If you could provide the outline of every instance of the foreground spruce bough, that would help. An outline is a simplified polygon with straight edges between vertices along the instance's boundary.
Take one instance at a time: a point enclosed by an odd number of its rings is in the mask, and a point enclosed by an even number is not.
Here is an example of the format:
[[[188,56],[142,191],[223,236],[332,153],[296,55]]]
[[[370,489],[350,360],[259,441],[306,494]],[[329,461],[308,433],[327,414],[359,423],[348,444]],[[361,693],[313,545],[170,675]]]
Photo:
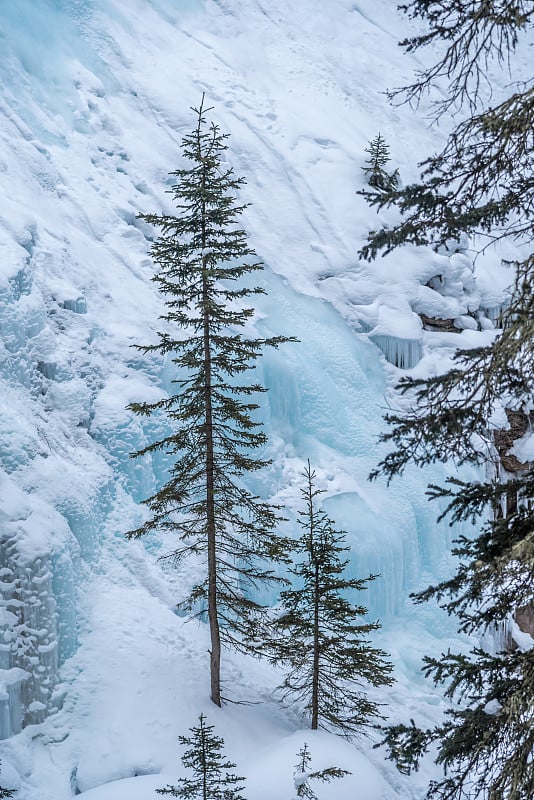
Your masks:
[[[267,437],[252,416],[258,405],[252,398],[266,389],[252,379],[242,380],[243,374],[250,373],[265,347],[279,347],[288,337],[251,338],[236,330],[245,327],[255,310],[242,304],[249,296],[264,293],[260,287],[250,288],[239,279],[262,269],[237,222],[245,207],[236,204],[235,194],[244,183],[224,161],[227,138],[215,123],[206,122],[203,100],[199,109],[193,109],[197,117],[197,127],[183,139],[182,152],[190,166],[171,173],[178,180],[171,190],[179,216],[147,214],[141,218],[161,231],[150,252],[159,269],[154,278],[165,298],[168,311],[162,318],[166,324],[157,344],[137,347],[144,353],[170,354],[176,370],[176,394],[153,403],[132,403],[128,408],[142,416],[164,413],[172,429],[168,435],[133,454],[139,457],[162,449],[174,457],[169,481],[145,502],[152,515],[140,528],[129,532],[128,537],[138,537],[154,529],[166,530],[178,541],[171,554],[176,563],[192,556],[206,558],[206,576],[180,605],[199,614],[207,607],[211,641],[210,668],[212,702],[222,705],[220,669],[222,641],[240,650],[250,649],[256,637],[256,618],[262,607],[250,597],[250,591],[276,579],[271,564],[286,559],[287,543],[276,534],[277,510],[242,487],[241,477],[270,463],[252,453],[265,445]]]
[[[414,769],[431,746],[437,746],[437,762],[445,768],[445,775],[429,785],[427,797],[443,800],[532,800],[534,794],[534,645],[531,635],[517,628],[520,617],[531,617],[534,609],[534,471],[532,461],[519,461],[511,449],[533,425],[534,369],[534,254],[532,250],[534,87],[531,80],[514,86],[514,91],[496,106],[487,107],[481,82],[490,61],[513,63],[519,38],[534,29],[534,6],[531,2],[475,3],[465,0],[411,1],[403,10],[426,22],[429,30],[402,43],[410,52],[437,43],[444,55],[397,96],[416,102],[440,77],[447,76],[450,90],[437,105],[437,116],[464,104],[472,113],[453,130],[443,151],[425,161],[420,183],[386,193],[363,193],[378,208],[395,203],[404,214],[399,225],[370,233],[362,254],[368,258],[406,243],[452,248],[468,233],[481,250],[502,239],[523,245],[523,259],[514,263],[509,308],[503,313],[502,330],[490,345],[456,352],[451,370],[443,375],[401,381],[400,390],[411,399],[412,412],[387,416],[392,428],[382,437],[394,447],[375,472],[391,478],[401,474],[410,462],[422,467],[440,460],[453,465],[472,464],[480,467],[480,479],[463,480],[453,472],[445,485],[430,485],[429,497],[445,499],[450,523],[486,521],[475,538],[460,537],[453,552],[461,559],[455,576],[415,595],[417,603],[436,598],[449,614],[456,615],[461,633],[494,635],[500,626],[508,635],[500,653],[478,645],[467,654],[448,651],[439,658],[425,658],[423,670],[455,702],[444,722],[429,729],[407,724],[389,727],[384,740],[402,772]]]

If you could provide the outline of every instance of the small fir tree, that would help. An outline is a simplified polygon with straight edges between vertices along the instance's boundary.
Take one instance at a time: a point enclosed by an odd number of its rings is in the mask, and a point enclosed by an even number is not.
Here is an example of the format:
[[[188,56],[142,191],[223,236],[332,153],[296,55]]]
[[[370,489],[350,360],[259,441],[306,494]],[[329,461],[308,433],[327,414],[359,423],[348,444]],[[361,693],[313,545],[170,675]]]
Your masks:
[[[157,344],[137,347],[140,351],[171,355],[177,373],[175,394],[152,403],[133,403],[128,407],[141,416],[164,413],[172,426],[170,434],[135,453],[134,458],[162,450],[175,458],[168,482],[144,502],[152,512],[148,521],[127,535],[134,538],[156,529],[170,531],[179,541],[171,555],[178,563],[190,556],[206,558],[205,578],[192,589],[182,606],[190,610],[207,610],[211,641],[210,666],[212,701],[221,706],[220,666],[222,641],[241,649],[252,649],[254,617],[262,608],[249,597],[254,588],[276,578],[271,569],[272,562],[285,559],[286,544],[276,534],[277,510],[243,488],[242,477],[270,463],[253,453],[264,446],[267,438],[252,417],[258,406],[252,397],[267,390],[253,379],[245,380],[265,347],[278,347],[287,337],[251,338],[241,332],[255,312],[242,304],[251,296],[264,293],[264,289],[244,286],[240,279],[262,269],[237,222],[245,207],[236,204],[235,195],[245,181],[224,164],[227,137],[215,123],[206,123],[203,97],[194,131],[183,139],[182,152],[189,165],[172,173],[177,182],[170,190],[179,211],[179,216],[147,214],[140,217],[161,231],[150,251],[159,269],[154,278],[165,298],[167,313],[161,318],[169,325]],[[172,327],[182,329],[182,335],[172,334]]]
[[[375,189],[384,192],[389,192],[398,188],[398,169],[392,173],[388,173],[385,169],[385,165],[391,160],[389,147],[386,143],[384,138],[379,134],[369,143],[369,147],[365,148],[365,152],[369,153],[369,157],[362,169],[366,175],[368,184]]]
[[[311,728],[334,728],[349,737],[377,717],[381,717],[378,704],[366,697],[365,686],[391,685],[391,666],[384,651],[372,647],[366,636],[372,631],[380,628],[379,623],[366,623],[361,618],[368,612],[365,607],[351,604],[344,595],[349,591],[362,591],[376,576],[365,579],[347,578],[345,572],[348,562],[340,557],[351,549],[345,546],[345,532],[335,530],[332,521],[317,506],[317,497],[323,492],[314,485],[316,475],[309,462],[303,474],[307,483],[301,491],[306,510],[299,512],[298,523],[303,530],[295,551],[304,558],[289,571],[298,579],[296,587],[281,592],[282,611],[275,624],[280,634],[276,657],[289,665],[289,672],[280,688],[283,700],[304,706],[310,717]]]
[[[213,733],[214,726],[206,725],[206,718],[202,713],[199,717],[199,725],[190,729],[192,736],[188,737],[180,736],[179,740],[182,745],[189,748],[183,753],[181,760],[184,767],[191,772],[191,778],[180,778],[177,786],[169,786],[165,788],[156,790],[158,794],[167,794],[187,800],[245,800],[241,794],[244,778],[238,776],[231,772],[237,765],[227,760],[223,753],[224,740]]]
[[[352,773],[338,767],[330,767],[317,771],[311,771],[311,755],[306,742],[298,753],[299,762],[295,765],[294,780],[294,784],[296,792],[296,798],[306,798],[306,800],[318,800],[317,795],[309,785],[309,781],[315,780],[327,783],[335,779],[343,777]]]

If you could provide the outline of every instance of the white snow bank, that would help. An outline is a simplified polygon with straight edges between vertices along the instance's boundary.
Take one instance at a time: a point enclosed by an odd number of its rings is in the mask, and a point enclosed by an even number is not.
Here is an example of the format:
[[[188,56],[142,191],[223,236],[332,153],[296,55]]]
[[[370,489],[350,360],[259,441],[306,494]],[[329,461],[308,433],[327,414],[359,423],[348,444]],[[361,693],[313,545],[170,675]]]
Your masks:
[[[297,731],[266,748],[258,748],[258,752],[244,760],[239,758],[239,751],[231,752],[231,758],[237,765],[234,771],[245,778],[244,796],[249,800],[269,800],[291,797],[294,781],[293,775],[301,747],[305,741],[310,749],[312,771],[320,770],[334,765],[352,773],[328,784],[319,784],[315,787],[322,800],[340,800],[362,796],[367,800],[384,800],[385,782],[375,767],[360,753],[344,740],[321,731]],[[83,800],[150,800],[158,797],[155,790],[170,785],[176,785],[179,775],[185,775],[180,766],[176,774],[170,772],[154,775],[144,775],[110,782],[82,793],[79,797]]]
[[[163,788],[168,784],[172,784],[176,776],[166,775],[146,775],[114,781],[103,785],[78,795],[81,800],[155,800],[161,796],[156,793],[156,789]]]

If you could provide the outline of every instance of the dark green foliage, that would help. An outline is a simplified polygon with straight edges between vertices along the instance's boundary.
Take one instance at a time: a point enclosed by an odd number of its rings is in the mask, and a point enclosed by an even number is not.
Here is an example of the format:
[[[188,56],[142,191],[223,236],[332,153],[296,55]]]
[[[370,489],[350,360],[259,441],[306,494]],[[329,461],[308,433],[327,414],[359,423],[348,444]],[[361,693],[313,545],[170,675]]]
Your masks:
[[[447,778],[431,786],[428,796],[450,800],[529,800],[534,794],[534,649],[523,651],[510,643],[509,649],[493,655],[477,647],[468,654],[445,653],[440,660],[425,658],[424,672],[437,684],[445,686],[448,697],[462,702],[460,707],[451,710],[445,723],[428,732],[404,726],[390,729],[385,742],[402,770],[412,768],[431,742],[438,742],[438,762],[447,768]],[[467,482],[451,476],[445,486],[429,486],[428,497],[445,499],[451,523],[466,521],[474,523],[486,520],[476,538],[460,537],[453,551],[460,559],[455,576],[414,596],[419,603],[436,597],[449,614],[456,614],[460,631],[471,634],[507,625],[517,610],[534,605],[534,470],[526,468],[511,478],[496,464],[493,480]],[[498,343],[482,353],[460,354],[456,359],[463,367],[443,376],[416,383],[414,412],[406,417],[391,416],[392,430],[385,436],[397,446],[379,467],[390,478],[402,472],[409,460],[423,466],[431,461],[453,459],[458,462],[479,463],[493,453],[496,460],[492,431],[487,427],[485,410],[498,404],[500,394],[509,399],[521,382],[513,369],[499,382],[491,382],[491,373],[476,372],[481,359],[498,351]],[[410,389],[410,382],[404,382],[403,391]]]
[[[334,779],[341,778],[352,773],[337,767],[329,767],[322,770],[311,772],[311,755],[306,742],[298,753],[299,760],[295,767],[294,780],[297,798],[303,797],[309,800],[318,800],[317,795],[309,785],[309,780],[315,780],[323,782],[329,782]]]
[[[383,728],[385,735],[383,740],[374,746],[377,748],[384,745],[389,749],[389,756],[395,763],[399,772],[409,775],[413,769],[417,771],[421,757],[426,751],[433,738],[433,732],[428,730],[424,731],[416,727],[412,719],[409,727],[402,724]]]
[[[384,652],[371,646],[366,636],[381,626],[377,623],[366,623],[362,618],[367,612],[366,607],[353,605],[346,598],[346,592],[364,590],[377,576],[362,579],[345,577],[348,562],[341,557],[351,549],[346,546],[344,533],[334,529],[333,523],[317,505],[317,497],[323,492],[314,486],[315,474],[309,463],[304,473],[306,483],[301,493],[306,508],[298,514],[302,534],[296,545],[296,556],[303,559],[290,570],[297,580],[295,588],[281,592],[281,613],[276,623],[280,636],[277,648],[277,659],[289,664],[289,672],[280,688],[284,700],[304,708],[309,715],[312,729],[320,727],[334,729],[350,737],[380,715],[380,706],[366,696],[365,687],[392,684],[391,667]]]
[[[532,249],[532,210],[534,206],[534,87],[531,82],[514,85],[511,95],[493,107],[481,108],[486,69],[491,60],[512,62],[518,38],[533,29],[534,4],[525,0],[495,0],[483,3],[466,0],[414,0],[403,10],[428,22],[428,32],[402,43],[411,51],[431,43],[445,45],[442,58],[404,91],[404,99],[416,102],[438,77],[449,80],[449,94],[438,105],[438,114],[463,103],[471,114],[455,128],[442,152],[424,161],[421,182],[385,196],[369,192],[368,199],[379,207],[394,202],[404,214],[399,226],[371,233],[362,255],[371,258],[405,243],[440,245],[459,239],[462,233],[483,234],[482,244],[508,238],[524,246],[522,260],[512,264],[516,277],[501,331],[487,347],[457,352],[450,372],[424,380],[403,380],[400,389],[412,397],[412,413],[389,415],[390,429],[383,438],[395,447],[374,472],[392,479],[410,462],[420,466],[436,461],[485,465],[487,479],[463,481],[453,474],[444,486],[429,486],[429,497],[445,499],[451,523],[466,521],[480,525],[476,538],[459,537],[454,548],[460,564],[454,577],[415,595],[417,603],[436,597],[449,614],[457,615],[459,630],[473,634],[509,629],[514,615],[534,607],[534,469],[508,457],[514,441],[532,427],[532,399],[534,395],[534,260]],[[437,761],[445,767],[445,777],[429,786],[428,797],[446,800],[531,800],[534,796],[534,648],[515,644],[510,634],[507,647],[497,654],[476,646],[469,654],[447,652],[439,659],[425,658],[424,671],[455,702],[444,723],[425,731],[402,725],[390,728],[384,740],[402,770],[410,771],[433,741],[438,747]],[[508,418],[503,430],[495,430],[491,417]]]
[[[242,279],[262,268],[238,223],[245,206],[236,204],[235,195],[244,183],[225,163],[226,138],[215,123],[207,124],[202,103],[194,132],[183,138],[182,153],[188,165],[172,173],[177,182],[170,190],[178,210],[178,216],[147,214],[141,218],[161,231],[150,252],[158,268],[154,278],[166,300],[165,326],[156,344],[137,348],[142,351],[170,355],[176,370],[176,393],[153,403],[132,403],[130,409],[142,416],[165,414],[173,430],[133,455],[137,457],[163,450],[175,459],[168,482],[145,502],[151,512],[148,521],[127,535],[137,537],[156,529],[167,531],[178,541],[171,556],[178,563],[191,556],[206,560],[205,578],[193,588],[182,606],[201,614],[207,609],[211,639],[211,688],[213,701],[220,706],[220,639],[238,648],[249,648],[256,614],[262,609],[250,596],[256,587],[274,579],[271,563],[284,558],[285,544],[276,534],[277,510],[243,488],[242,477],[265,466],[269,462],[253,453],[266,445],[266,435],[255,420],[256,396],[266,390],[254,379],[253,368],[265,347],[278,347],[287,337],[251,338],[242,332],[255,311],[245,303],[250,296],[263,293],[262,288],[245,286]]]
[[[167,794],[187,800],[244,800],[241,794],[244,778],[240,777],[229,771],[235,768],[236,764],[226,760],[222,750],[225,740],[213,734],[214,726],[206,725],[206,718],[202,713],[199,718],[199,725],[190,729],[192,737],[179,736],[179,740],[181,745],[190,748],[184,752],[181,758],[184,767],[191,772],[191,778],[180,778],[177,786],[168,786],[163,789],[156,790],[158,794]]]
[[[369,153],[369,157],[366,162],[366,165],[361,169],[365,172],[369,186],[381,192],[389,192],[396,189],[398,185],[398,169],[392,173],[388,173],[384,168],[386,164],[390,161],[390,154],[389,147],[379,132],[378,135],[369,143],[369,147],[365,148],[365,152]]]
[[[494,656],[477,647],[468,655],[446,653],[439,659],[426,658],[424,670],[436,683],[447,685],[447,697],[463,700],[463,705],[449,710],[446,721],[431,730],[422,731],[414,726],[399,725],[389,729],[384,741],[401,771],[406,773],[418,768],[419,759],[433,741],[438,743],[437,762],[445,767],[445,776],[441,781],[432,783],[428,792],[429,798],[488,800],[530,800],[534,795],[534,727],[532,699],[534,695],[534,656],[532,650],[507,652]]]
[[[460,536],[453,551],[460,559],[460,567],[453,578],[416,596],[418,603],[436,595],[449,614],[458,615],[460,629],[465,632],[475,631],[478,627],[489,628],[510,618],[517,609],[529,606],[534,600],[534,518],[532,507],[534,496],[534,471],[530,470],[517,479],[472,484],[450,478],[446,487],[429,486],[430,498],[445,497],[449,502],[448,510],[452,521],[477,520],[489,509],[493,515],[475,539]],[[518,507],[510,506],[511,499],[516,502],[519,497]]]

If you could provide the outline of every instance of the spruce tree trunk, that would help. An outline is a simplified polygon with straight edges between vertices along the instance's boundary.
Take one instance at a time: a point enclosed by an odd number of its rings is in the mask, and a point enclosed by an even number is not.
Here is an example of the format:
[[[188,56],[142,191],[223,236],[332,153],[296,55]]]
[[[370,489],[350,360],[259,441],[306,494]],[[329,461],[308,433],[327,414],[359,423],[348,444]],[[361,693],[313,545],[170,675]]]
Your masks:
[[[319,566],[316,562],[315,567],[314,605],[313,649],[312,676],[312,718],[311,727],[314,731],[318,729],[318,723],[319,711],[318,706],[319,684],[319,590]]]
[[[206,256],[203,254],[203,277],[202,281],[204,365],[205,375],[204,387],[205,407],[206,465],[206,503],[208,582],[208,616],[211,642],[210,663],[211,700],[217,705],[221,707],[220,674],[221,646],[217,602],[216,525],[215,518],[214,477],[214,454],[212,404],[210,331],[209,326],[210,317],[209,302],[209,289],[206,266]],[[204,201],[202,207],[202,242],[204,250],[206,239],[206,211]]]
[[[207,320],[207,311],[204,315],[205,396],[206,454],[206,501],[207,523],[208,589],[208,614],[211,642],[210,661],[211,699],[216,705],[221,706],[220,682],[220,667],[221,649],[217,602],[216,530],[215,517],[213,431],[211,397],[211,367],[209,347],[209,332]]]
[[[206,407],[205,414],[206,437],[206,529],[208,540],[208,618],[210,626],[211,649],[210,656],[211,698],[216,705],[221,706],[221,638],[219,628],[219,617],[217,609],[217,563],[215,541],[215,494],[213,470],[213,426],[211,402],[211,368],[208,311],[204,309],[204,363],[205,373],[204,394]],[[203,295],[206,300],[207,294],[206,277],[204,277]]]
[[[208,796],[207,773],[207,761],[208,755],[207,751],[206,736],[202,714],[200,718],[201,732],[202,762],[202,800],[211,800]]]

